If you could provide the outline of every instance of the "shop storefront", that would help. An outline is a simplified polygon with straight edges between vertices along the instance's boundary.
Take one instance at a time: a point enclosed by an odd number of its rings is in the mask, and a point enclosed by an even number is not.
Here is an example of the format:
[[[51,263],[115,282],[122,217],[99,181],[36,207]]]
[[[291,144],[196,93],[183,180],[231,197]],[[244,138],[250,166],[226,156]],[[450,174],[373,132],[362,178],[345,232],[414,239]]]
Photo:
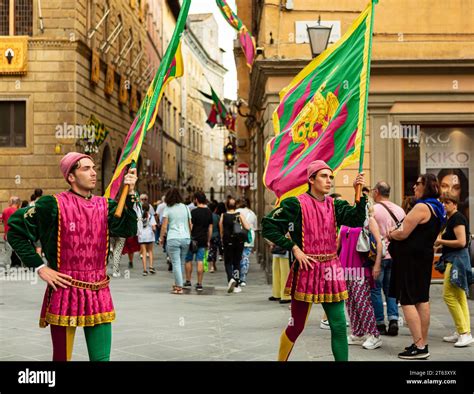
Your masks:
[[[413,195],[413,187],[418,175],[422,173],[430,173],[436,175],[440,184],[442,193],[450,192],[459,198],[459,211],[463,213],[469,221],[471,233],[473,231],[472,224],[474,211],[469,211],[470,201],[474,195],[474,182],[469,182],[469,176],[474,173],[474,164],[471,158],[474,153],[474,125],[453,126],[447,125],[420,125],[416,134],[404,136],[403,141],[403,155],[404,159],[403,174],[403,200]]]

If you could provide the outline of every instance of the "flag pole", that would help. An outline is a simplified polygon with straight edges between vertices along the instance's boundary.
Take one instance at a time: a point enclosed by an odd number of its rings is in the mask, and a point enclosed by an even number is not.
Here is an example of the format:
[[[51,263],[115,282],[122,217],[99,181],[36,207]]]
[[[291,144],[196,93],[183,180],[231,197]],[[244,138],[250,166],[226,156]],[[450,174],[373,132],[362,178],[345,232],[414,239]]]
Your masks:
[[[373,28],[374,20],[374,14],[375,6],[378,2],[378,0],[371,0],[372,4],[371,16],[370,25],[370,32],[368,53],[367,76],[366,91],[365,95],[364,112],[362,132],[362,137],[360,154],[359,163],[359,173],[363,172],[363,167],[364,153],[365,143],[366,125],[368,102],[369,92],[371,63],[372,49]],[[361,193],[362,185],[359,184],[356,189],[355,200],[357,203],[360,202]]]
[[[114,214],[115,217],[120,218],[122,215],[125,204],[125,201],[127,196],[129,192],[129,185],[125,184],[119,199],[117,207]],[[133,160],[129,168],[129,169],[133,169],[136,168],[136,164]]]
[[[142,130],[143,137],[137,147],[136,146],[137,151],[130,165],[130,168],[135,168],[140,152],[142,144],[148,130],[149,125],[154,123],[155,119],[153,113],[155,109],[151,112],[150,111],[151,105],[158,106],[160,102],[164,87],[166,83],[166,74],[171,64],[172,60],[175,56],[180,44],[180,40],[185,26],[191,2],[191,0],[184,0],[181,6],[181,8],[173,34],[164,55],[159,68],[151,86],[157,81],[157,85],[159,86],[159,90],[155,89],[152,95],[148,96],[150,101],[144,109],[146,109],[145,116],[143,122],[143,132]],[[125,202],[129,189],[129,185],[124,185],[115,214],[116,217],[121,217]],[[143,101],[139,110],[139,111],[140,113],[142,111]]]

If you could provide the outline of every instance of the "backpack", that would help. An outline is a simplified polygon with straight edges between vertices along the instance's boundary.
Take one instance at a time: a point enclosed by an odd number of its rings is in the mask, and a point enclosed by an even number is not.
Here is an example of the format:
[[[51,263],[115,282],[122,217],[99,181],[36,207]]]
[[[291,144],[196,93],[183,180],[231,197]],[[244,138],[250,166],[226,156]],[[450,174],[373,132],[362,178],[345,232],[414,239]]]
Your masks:
[[[244,242],[248,241],[249,235],[249,231],[244,228],[240,220],[240,214],[238,215],[234,215],[234,219],[232,228],[231,237],[236,239],[240,242]]]

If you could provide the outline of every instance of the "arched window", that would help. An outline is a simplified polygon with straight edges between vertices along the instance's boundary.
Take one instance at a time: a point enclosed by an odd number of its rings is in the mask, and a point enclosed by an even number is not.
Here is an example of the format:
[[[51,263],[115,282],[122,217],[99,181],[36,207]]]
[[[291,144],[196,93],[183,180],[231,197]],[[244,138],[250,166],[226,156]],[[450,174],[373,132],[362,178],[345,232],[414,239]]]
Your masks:
[[[122,149],[120,147],[117,151],[115,162],[115,165],[116,167],[120,159],[122,153]]]
[[[102,195],[104,193],[109,184],[113,174],[110,148],[107,144],[103,151],[101,166]]]

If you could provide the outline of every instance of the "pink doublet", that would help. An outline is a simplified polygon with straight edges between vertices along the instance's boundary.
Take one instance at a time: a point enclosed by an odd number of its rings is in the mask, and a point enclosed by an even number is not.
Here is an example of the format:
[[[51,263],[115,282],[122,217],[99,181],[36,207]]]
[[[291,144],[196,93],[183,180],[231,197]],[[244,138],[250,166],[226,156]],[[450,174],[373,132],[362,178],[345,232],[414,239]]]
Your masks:
[[[295,273],[295,261],[292,266],[285,289],[285,294],[290,295],[296,300],[313,303],[332,302],[338,302],[348,298],[344,276],[338,274],[343,272],[339,258],[337,257],[327,261],[313,263],[313,268],[306,271],[299,266]],[[305,254],[313,255],[336,254],[337,235],[334,202],[331,197],[326,196],[324,200],[320,202],[306,193],[297,197],[300,203],[302,218],[302,249]]]
[[[95,196],[88,200],[70,192],[65,192],[55,195],[58,205],[58,236],[57,271],[69,275],[76,280],[93,283],[103,281],[106,277],[106,269],[108,245],[108,203],[106,198]],[[44,298],[40,321],[40,326],[45,327],[49,324],[63,326],[91,326],[115,320],[115,313],[109,287],[98,290],[85,289],[71,286],[64,288],[57,286],[57,292],[48,287]]]

